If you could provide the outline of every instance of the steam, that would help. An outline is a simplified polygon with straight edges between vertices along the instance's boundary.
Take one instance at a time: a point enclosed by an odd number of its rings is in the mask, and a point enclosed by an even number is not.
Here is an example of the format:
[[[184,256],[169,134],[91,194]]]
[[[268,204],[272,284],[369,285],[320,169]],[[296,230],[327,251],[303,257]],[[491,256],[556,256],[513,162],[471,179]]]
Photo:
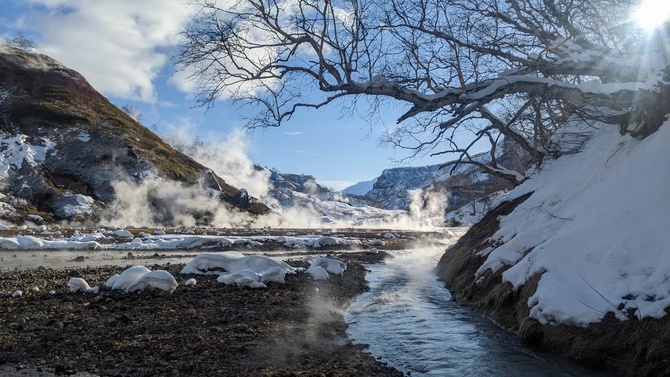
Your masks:
[[[153,226],[181,226],[208,225],[216,227],[244,227],[343,228],[347,227],[401,229],[425,229],[443,226],[449,192],[440,189],[414,190],[409,192],[411,201],[409,211],[387,210],[371,207],[357,207],[349,204],[349,199],[338,193],[320,192],[316,182],[310,179],[303,183],[302,193],[286,189],[272,191],[271,179],[272,171],[255,166],[246,154],[250,146],[242,130],[236,130],[226,136],[209,137],[208,140],[221,140],[221,143],[211,142],[205,143],[197,137],[191,140],[185,140],[185,134],[167,137],[167,141],[213,171],[230,185],[243,189],[273,209],[273,213],[260,217],[256,217],[222,203],[216,191],[197,184],[186,184],[151,175],[140,182],[129,177],[115,181],[112,185],[117,198],[100,217],[110,225],[125,226],[130,224]]]
[[[265,197],[271,188],[269,181],[271,173],[266,169],[258,169],[247,156],[249,145],[242,130],[236,129],[231,132],[228,136],[224,137],[222,143],[204,143],[200,142],[196,139],[193,144],[190,154],[192,158],[211,169],[228,183],[238,188],[244,188],[248,191],[250,195],[260,198]],[[222,137],[214,135],[207,138],[214,141]]]
[[[244,226],[252,221],[251,216],[223,205],[216,195],[210,195],[204,188],[197,185],[187,185],[183,183],[159,178],[151,178],[137,184],[128,178],[111,183],[117,197],[102,214],[102,220],[111,225],[122,226],[134,225],[159,226],[189,226],[206,224],[218,227]]]

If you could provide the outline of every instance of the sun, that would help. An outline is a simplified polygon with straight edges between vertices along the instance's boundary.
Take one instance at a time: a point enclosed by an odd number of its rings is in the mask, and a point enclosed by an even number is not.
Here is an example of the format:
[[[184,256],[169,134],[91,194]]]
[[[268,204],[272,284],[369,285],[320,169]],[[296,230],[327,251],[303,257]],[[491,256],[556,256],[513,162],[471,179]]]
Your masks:
[[[645,0],[640,5],[638,9],[634,13],[634,19],[639,26],[648,31],[652,31],[661,25],[667,20],[670,19],[670,0]]]

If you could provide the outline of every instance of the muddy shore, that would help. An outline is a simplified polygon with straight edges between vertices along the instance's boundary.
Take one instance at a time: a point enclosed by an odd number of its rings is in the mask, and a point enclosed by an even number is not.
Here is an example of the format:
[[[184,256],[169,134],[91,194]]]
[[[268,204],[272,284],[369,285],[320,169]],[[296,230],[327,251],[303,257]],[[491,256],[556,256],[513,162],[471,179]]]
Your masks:
[[[301,376],[402,376],[400,372],[379,362],[360,345],[354,345],[347,338],[342,312],[358,295],[366,290],[365,269],[361,263],[379,263],[388,254],[349,253],[337,257],[349,265],[344,276],[316,282],[303,273],[286,276],[286,285],[272,283],[266,290],[243,289],[218,283],[215,276],[179,275],[182,264],[158,264],[146,267],[170,271],[181,285],[171,294],[160,291],[144,291],[136,295],[102,289],[99,294],[70,293],[66,283],[70,277],[82,277],[92,285],[103,286],[107,278],[129,266],[79,267],[64,269],[39,268],[26,270],[0,271],[0,370],[12,371],[19,375],[50,373],[61,375],[138,376],[296,375]],[[183,286],[184,281],[193,276],[198,282],[193,286]],[[296,267],[307,267],[301,260],[288,261]],[[11,294],[19,288],[24,296],[14,298]]]

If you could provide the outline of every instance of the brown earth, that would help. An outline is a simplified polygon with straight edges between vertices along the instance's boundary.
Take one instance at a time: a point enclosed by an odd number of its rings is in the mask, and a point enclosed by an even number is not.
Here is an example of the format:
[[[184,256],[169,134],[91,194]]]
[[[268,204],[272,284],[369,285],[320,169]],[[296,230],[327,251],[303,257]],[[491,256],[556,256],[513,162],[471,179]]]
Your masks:
[[[131,294],[103,289],[99,294],[71,293],[65,285],[71,276],[83,277],[92,285],[103,285],[108,277],[123,270],[126,266],[56,270],[42,267],[30,270],[0,271],[0,371],[25,370],[26,375],[41,375],[41,370],[63,375],[86,372],[104,376],[214,376],[245,375],[340,376],[401,376],[400,372],[379,362],[364,351],[364,346],[352,344],[347,338],[342,312],[358,295],[366,290],[365,269],[360,263],[379,262],[388,255],[381,251],[379,254],[351,253],[337,257],[349,264],[343,277],[333,277],[326,281],[314,281],[302,273],[286,276],[286,285],[272,284],[265,290],[243,289],[218,283],[215,276],[193,276],[177,274],[184,265],[154,265],[151,269],[164,269],[172,273],[180,284],[171,295],[158,290]],[[196,285],[187,287],[182,284],[191,276],[198,280]],[[18,288],[25,294],[17,299],[10,296]],[[304,266],[303,262],[292,261],[293,266]]]
[[[523,342],[543,349],[560,353],[588,366],[610,368],[617,373],[629,376],[670,376],[670,315],[660,319],[646,318],[638,321],[632,313],[626,313],[630,319],[626,321],[617,320],[614,315],[615,308],[599,323],[584,328],[564,325],[544,325],[529,316],[528,298],[534,294],[541,275],[537,275],[517,291],[510,283],[502,281],[503,268],[494,273],[487,271],[477,281],[474,274],[486,259],[475,254],[490,246],[496,246],[488,239],[500,228],[499,217],[510,213],[532,194],[528,194],[511,201],[502,203],[449,248],[442,257],[436,269],[437,274],[452,294],[454,300],[485,314],[502,326],[516,332]]]

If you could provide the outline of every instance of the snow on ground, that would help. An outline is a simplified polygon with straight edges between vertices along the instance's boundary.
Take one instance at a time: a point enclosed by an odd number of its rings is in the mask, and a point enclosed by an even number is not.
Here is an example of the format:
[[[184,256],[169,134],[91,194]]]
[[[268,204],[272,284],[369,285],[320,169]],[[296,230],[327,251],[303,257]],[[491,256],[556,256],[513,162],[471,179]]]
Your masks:
[[[670,122],[666,122],[657,132],[643,140],[620,135],[614,126],[602,126],[589,130],[594,134],[581,153],[564,156],[545,165],[543,169],[500,200],[515,198],[530,192],[534,193],[510,214],[501,218],[501,227],[492,238],[500,245],[481,252],[487,259],[477,273],[508,267],[502,278],[518,288],[536,274],[542,274],[536,293],[529,299],[530,315],[543,323],[561,323],[584,326],[601,320],[606,312],[613,311],[622,320],[626,311],[641,317],[663,317],[670,302],[670,244],[666,236],[670,225],[670,171],[667,164],[670,159]],[[621,311],[615,310],[620,304],[625,308]]]
[[[357,237],[348,237],[341,235],[331,235],[327,231],[322,234],[301,234],[271,235],[263,234],[246,236],[195,234],[171,234],[161,230],[153,234],[141,233],[136,237],[130,232],[124,229],[111,230],[101,229],[95,229],[88,233],[83,234],[76,230],[72,237],[57,239],[47,239],[54,238],[57,232],[44,230],[44,226],[32,228],[36,236],[24,236],[0,237],[0,249],[13,250],[77,250],[166,250],[189,249],[219,249],[223,247],[240,246],[255,247],[268,243],[275,243],[291,248],[316,248],[336,246],[341,247],[362,247],[362,240]],[[384,245],[383,239],[388,239],[394,237],[393,233],[379,234],[377,239],[365,239],[369,245]],[[29,230],[25,226],[20,229]]]
[[[295,273],[295,269],[284,262],[276,259],[261,255],[255,255],[245,256],[239,252],[231,251],[214,253],[204,253],[200,254],[184,266],[180,273],[183,274],[221,274],[221,270],[229,272],[235,272],[243,270],[247,270],[257,274],[272,268],[278,267],[287,273]],[[257,280],[260,281],[260,274]]]
[[[0,138],[0,179],[6,179],[9,174],[10,170],[17,170],[25,163],[31,166],[36,166],[45,159],[46,153],[49,149],[53,148],[55,144],[47,139],[40,139],[40,142],[45,145],[36,145],[30,142],[28,136],[20,134],[13,136]]]

